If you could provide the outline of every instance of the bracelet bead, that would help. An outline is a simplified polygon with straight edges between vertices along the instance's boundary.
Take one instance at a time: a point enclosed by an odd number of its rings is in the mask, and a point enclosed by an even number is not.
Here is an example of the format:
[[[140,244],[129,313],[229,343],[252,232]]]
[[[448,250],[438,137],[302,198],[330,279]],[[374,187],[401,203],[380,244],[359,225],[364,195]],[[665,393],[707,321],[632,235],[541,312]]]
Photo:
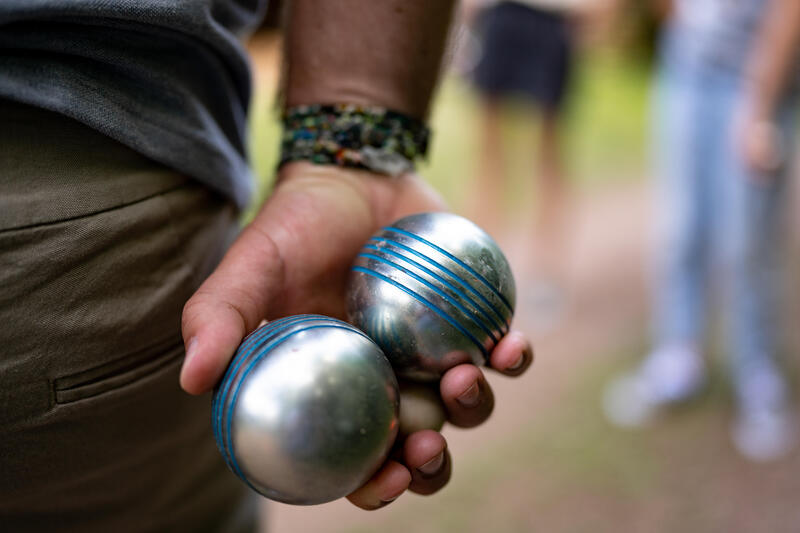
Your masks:
[[[317,164],[328,164],[365,169],[393,176],[414,170],[414,164],[417,159],[426,155],[431,131],[422,121],[399,112],[383,108],[345,104],[323,105],[316,104],[288,108],[283,115],[283,131],[281,143],[281,156],[279,166],[291,161],[305,160]]]

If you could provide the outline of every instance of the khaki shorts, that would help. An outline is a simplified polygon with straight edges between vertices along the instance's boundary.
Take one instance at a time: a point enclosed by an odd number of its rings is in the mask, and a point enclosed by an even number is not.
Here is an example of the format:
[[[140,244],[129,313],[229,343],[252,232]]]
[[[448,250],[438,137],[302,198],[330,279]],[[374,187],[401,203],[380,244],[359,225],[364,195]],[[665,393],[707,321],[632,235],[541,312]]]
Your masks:
[[[52,113],[0,100],[0,529],[12,531],[229,531],[253,528],[255,510],[242,485],[225,467],[211,435],[210,396],[192,397],[182,392],[177,383],[184,352],[180,331],[182,305],[214,267],[237,232],[237,212],[232,205],[200,185],[71,120]]]

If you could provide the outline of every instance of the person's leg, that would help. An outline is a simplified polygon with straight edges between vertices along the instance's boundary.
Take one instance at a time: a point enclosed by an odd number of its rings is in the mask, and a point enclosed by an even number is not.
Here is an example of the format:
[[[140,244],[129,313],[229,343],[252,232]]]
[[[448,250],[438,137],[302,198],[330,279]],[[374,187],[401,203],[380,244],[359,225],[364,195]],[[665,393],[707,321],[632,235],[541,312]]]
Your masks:
[[[213,268],[237,229],[235,208],[206,188],[155,163],[77,123],[51,113],[0,101],[0,237],[0,345],[4,348],[0,366],[0,523],[8,530],[41,531],[230,531],[253,527],[254,516],[246,503],[246,489],[225,467],[212,437],[209,398],[187,396],[178,386],[179,367],[184,354],[180,330],[182,305]]]
[[[501,125],[503,117],[502,106],[514,96],[537,96],[538,82],[538,72],[545,70],[544,56],[545,32],[549,29],[543,24],[542,11],[517,3],[501,2],[490,6],[481,15],[478,30],[481,40],[482,53],[473,73],[472,79],[479,97],[479,159],[477,167],[477,175],[469,204],[469,216],[496,238],[503,238],[509,222],[506,201],[509,183]],[[528,118],[533,129],[533,114]]]
[[[663,69],[658,79],[653,102],[653,153],[656,176],[655,203],[657,218],[654,301],[654,347],[635,370],[613,381],[606,390],[603,409],[611,422],[624,426],[638,425],[648,421],[662,406],[687,399],[696,393],[704,383],[705,371],[700,349],[704,337],[709,235],[711,220],[714,215],[710,208],[706,152],[713,149],[714,129],[709,112],[704,105],[704,88],[696,73],[671,64]]]
[[[713,117],[704,102],[704,86],[693,72],[668,72],[662,75],[655,97],[653,151],[655,175],[656,248],[655,253],[654,335],[656,348],[683,346],[698,350],[704,340],[706,322],[707,282],[711,221],[714,216],[708,177],[707,153],[713,149]]]
[[[532,210],[535,241],[534,250],[534,268],[547,278],[557,277],[563,270],[564,245],[566,230],[565,226],[566,190],[561,131],[562,116],[558,110],[546,109],[542,111],[537,163],[534,168],[534,180],[537,184],[536,198]]]
[[[525,303],[534,315],[538,330],[543,331],[554,326],[563,314],[565,306],[564,288],[568,283],[567,260],[568,245],[567,192],[566,175],[563,160],[561,130],[563,116],[558,108],[544,107],[540,115],[540,134],[537,139],[537,158],[533,166],[532,179],[535,184],[533,201],[526,222],[530,229],[523,233],[534,236],[529,241],[528,252],[521,262],[520,270],[527,273],[527,279],[522,280]]]
[[[518,74],[520,86],[524,93],[539,109],[537,142],[533,151],[536,156],[530,172],[535,192],[526,221],[530,226],[529,252],[522,270],[528,273],[530,286],[523,287],[524,297],[534,315],[539,329],[544,330],[556,324],[565,309],[565,288],[568,284],[567,259],[569,230],[568,225],[568,177],[564,158],[563,129],[573,64],[573,42],[576,36],[565,14],[533,8],[530,33],[524,53],[532,58],[526,63],[521,64]]]
[[[480,105],[479,152],[478,172],[474,180],[468,207],[469,216],[490,234],[497,237],[505,226],[505,200],[504,196],[507,185],[507,171],[505,163],[504,148],[501,124],[502,120],[501,105],[499,97],[487,94],[481,96]]]
[[[784,167],[769,174],[756,174],[746,166],[736,141],[735,118],[740,90],[733,84],[727,84],[726,95],[718,100],[727,106],[726,121],[727,142],[715,178],[721,181],[720,196],[724,201],[726,216],[717,228],[722,272],[727,283],[726,300],[727,342],[739,414],[733,430],[734,442],[742,453],[751,458],[766,460],[781,456],[790,448],[795,437],[788,412],[788,387],[777,360],[777,342],[781,287],[781,258],[784,242],[780,231],[783,218],[788,168]],[[783,112],[784,146],[792,146],[791,113]]]

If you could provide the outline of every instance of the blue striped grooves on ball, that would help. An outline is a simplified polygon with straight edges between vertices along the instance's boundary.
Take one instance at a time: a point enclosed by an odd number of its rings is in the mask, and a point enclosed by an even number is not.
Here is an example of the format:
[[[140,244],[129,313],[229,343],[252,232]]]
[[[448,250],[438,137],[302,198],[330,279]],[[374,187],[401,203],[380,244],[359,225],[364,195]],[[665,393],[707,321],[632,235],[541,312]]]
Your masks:
[[[243,364],[257,350],[276,335],[298,323],[319,320],[324,317],[317,315],[296,315],[271,322],[255,330],[245,338],[235,354],[217,388],[214,392],[212,404],[212,424],[217,445],[227,465],[233,471],[233,465],[228,454],[228,446],[222,429],[224,421],[223,411],[231,386]]]
[[[359,272],[374,277],[392,285],[405,292],[433,311],[457,329],[468,338],[479,348],[485,359],[488,360],[489,354],[483,344],[462,325],[450,315],[423,296],[400,283],[380,273],[368,268],[357,266],[353,266],[352,271]]]
[[[382,227],[382,230],[397,233],[418,241],[434,249],[452,260],[471,274],[477,279],[499,298],[511,314],[513,314],[513,307],[504,295],[491,283],[482,275],[456,256],[446,250],[424,238],[412,232],[391,226]]]
[[[270,337],[290,327],[293,323],[319,319],[314,315],[299,315],[284,318],[271,322],[251,332],[242,342],[227,368],[213,395],[212,408],[212,425],[217,446],[227,465],[233,470],[233,467],[227,453],[227,448],[223,436],[222,430],[224,405],[230,389],[231,384],[242,364],[264,341],[268,341]]]
[[[457,299],[452,297],[440,288],[407,268],[391,260],[376,254],[361,252],[358,257],[370,259],[397,269],[427,287],[442,298],[447,303],[460,311],[466,318],[477,326],[492,339],[493,343],[497,343],[498,339],[490,328],[473,312],[469,310]],[[441,278],[437,276],[436,278],[438,282],[442,283],[464,297],[463,293],[451,285]],[[388,250],[382,249],[372,246],[368,246],[365,248],[377,250],[379,254],[399,256],[399,254],[390,254]],[[467,296],[467,299],[474,311],[481,312]],[[405,259],[401,254],[399,259]]]
[[[489,322],[500,324],[499,331],[503,334],[508,333],[509,327],[508,317],[513,313],[505,314],[500,307],[507,307],[497,295],[498,293],[495,289],[488,292],[498,301],[497,305],[488,299],[475,285],[471,280],[477,280],[480,285],[487,285],[486,279],[481,276],[482,281],[473,275],[473,269],[467,270],[457,264],[455,266],[464,270],[466,277],[438,261],[429,254],[423,253],[395,239],[376,236],[371,240],[382,245],[388,245],[402,253],[407,252],[406,257],[410,258],[409,253],[427,263],[443,276],[458,284],[480,301],[480,307],[494,319]],[[437,254],[449,259],[452,254],[444,255],[437,248],[430,248]],[[409,239],[404,234],[400,236]],[[477,300],[472,301],[477,304]]]
[[[291,337],[300,333],[314,329],[325,328],[341,329],[354,332],[372,342],[363,332],[343,322],[327,317],[320,317],[328,323],[305,326],[299,329],[289,331],[280,337],[273,339],[269,344],[264,347],[262,351],[248,363],[241,376],[237,381],[225,417],[225,422],[224,433],[227,438],[227,446],[230,459],[233,467],[233,471],[252,489],[259,492],[250,482],[243,473],[236,458],[231,437],[232,417],[235,406],[237,401],[240,388],[247,376],[263,358],[267,356],[271,350],[286,341]],[[301,321],[296,321],[291,325],[295,325]]]
[[[240,388],[247,376],[264,357],[272,350],[293,336],[305,331],[322,328],[341,329],[354,332],[372,342],[367,335],[349,324],[332,318],[320,315],[297,315],[275,321],[256,330],[243,341],[214,395],[213,412],[213,428],[218,447],[229,468],[252,490],[259,492],[251,483],[243,473],[236,458],[231,436],[232,419],[233,411],[237,401]],[[302,323],[312,323],[296,329],[290,329]],[[230,402],[225,401],[228,394],[232,394]],[[224,410],[227,402],[228,408]]]
[[[509,329],[509,319],[512,312],[510,303],[486,278],[451,253],[412,232],[392,227],[384,227],[381,235],[375,236],[363,247],[359,256],[364,261],[352,267],[353,271],[377,278],[402,290],[433,311],[472,341],[488,359],[488,355],[485,345],[470,332],[480,330],[495,344]],[[385,275],[385,266],[415,280],[411,285]],[[448,306],[444,309],[418,292],[422,287],[434,293]],[[409,239],[423,245],[423,251],[417,250],[395,238],[391,238],[387,233],[397,233],[399,238],[409,244]],[[453,265],[450,269],[431,255],[452,261]],[[491,291],[485,295],[477,289],[481,284]],[[374,270],[376,263],[384,265],[384,273]],[[432,254],[423,253],[425,247],[431,248]],[[460,275],[453,269],[460,269],[466,275]],[[497,303],[489,301],[488,295],[492,295]],[[509,310],[508,314],[504,313],[500,306]]]
[[[363,248],[381,251],[402,259],[406,262],[418,268],[445,285],[479,311],[486,321],[503,334],[508,332],[509,324],[501,312],[482,294],[455,272],[431,258],[397,241],[383,237],[372,237],[370,241],[385,245],[380,247],[369,243]],[[408,255],[401,252],[407,252],[424,261],[439,272],[438,274]],[[455,283],[478,299],[480,303],[452,284]]]

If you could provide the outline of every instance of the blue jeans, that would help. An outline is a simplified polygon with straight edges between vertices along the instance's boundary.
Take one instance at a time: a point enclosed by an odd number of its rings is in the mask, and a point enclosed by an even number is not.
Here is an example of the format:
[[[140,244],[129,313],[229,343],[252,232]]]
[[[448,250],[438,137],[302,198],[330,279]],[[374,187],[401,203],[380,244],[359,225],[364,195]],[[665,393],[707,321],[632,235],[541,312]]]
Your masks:
[[[787,172],[785,167],[758,181],[745,164],[736,144],[735,119],[740,107],[743,84],[740,76],[727,70],[702,66],[668,52],[658,78],[654,100],[654,154],[657,179],[656,209],[659,213],[655,318],[656,347],[690,343],[700,346],[704,340],[710,288],[719,289],[734,380],[739,385],[752,371],[775,368],[776,337],[781,243],[780,232]],[[787,142],[790,135],[790,114],[782,111],[779,118]]]

